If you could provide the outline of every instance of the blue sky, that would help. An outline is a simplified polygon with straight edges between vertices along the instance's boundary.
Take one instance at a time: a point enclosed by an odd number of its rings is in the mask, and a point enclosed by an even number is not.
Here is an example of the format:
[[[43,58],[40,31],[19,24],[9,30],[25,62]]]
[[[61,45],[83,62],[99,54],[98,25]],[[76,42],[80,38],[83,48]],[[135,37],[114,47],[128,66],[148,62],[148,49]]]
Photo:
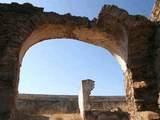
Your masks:
[[[91,79],[96,81],[95,91],[93,91],[94,95],[114,95],[118,94],[122,95],[124,91],[123,80],[123,76],[118,63],[111,55],[107,50],[82,42],[77,41],[68,39],[69,40],[60,40],[52,40],[41,42],[35,45],[29,50],[24,58],[21,70],[20,87],[20,92],[38,93],[53,94],[77,94],[79,90],[80,86],[80,81],[86,79]]]
[[[10,3],[11,1],[14,2],[23,3],[27,2],[31,3],[36,6],[43,7],[45,11],[52,11],[56,12],[60,14],[70,13],[73,15],[82,16],[86,16],[90,18],[97,17],[99,13],[99,12],[104,4],[113,4],[119,6],[120,8],[124,8],[126,10],[131,14],[139,14],[147,16],[149,16],[154,2],[156,0],[60,0],[62,1],[56,0],[0,0],[0,2],[5,3]]]
[[[21,69],[20,77],[19,92],[22,93],[48,94],[77,94],[80,86],[80,81],[84,79],[92,79],[96,81],[95,88],[92,94],[95,95],[125,95],[124,89],[123,76],[122,72],[119,65],[115,59],[107,50],[85,43],[74,40],[66,39],[56,40],[48,40],[36,44],[29,49],[24,57]],[[104,4],[113,4],[127,10],[132,15],[139,14],[143,15],[147,17],[150,15],[154,0],[60,0],[42,0],[44,1],[36,0],[14,0],[14,2],[22,3],[27,2],[34,4],[35,6],[44,7],[44,11],[51,11],[56,12],[60,14],[71,13],[72,15],[89,17],[91,19],[98,16],[99,11]],[[12,0],[0,0],[0,2],[5,3],[10,3]]]

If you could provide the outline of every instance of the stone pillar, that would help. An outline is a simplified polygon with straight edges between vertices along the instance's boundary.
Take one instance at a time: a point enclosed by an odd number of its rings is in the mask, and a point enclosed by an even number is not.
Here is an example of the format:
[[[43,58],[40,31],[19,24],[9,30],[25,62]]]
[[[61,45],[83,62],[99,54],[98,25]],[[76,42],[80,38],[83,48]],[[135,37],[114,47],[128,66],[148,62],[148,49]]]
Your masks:
[[[91,92],[94,88],[94,81],[88,79],[86,80],[82,80],[81,83],[80,91],[78,97],[78,102],[81,116],[83,120],[85,120],[85,113],[84,115],[85,111],[87,111],[91,110],[91,108],[90,97],[89,97],[91,93]]]
[[[11,118],[14,119],[14,113],[13,115],[15,108],[15,101],[17,92],[16,83],[17,79],[16,64],[15,64],[16,62],[4,60],[8,62],[2,62],[1,60],[0,65],[0,120],[11,120]]]

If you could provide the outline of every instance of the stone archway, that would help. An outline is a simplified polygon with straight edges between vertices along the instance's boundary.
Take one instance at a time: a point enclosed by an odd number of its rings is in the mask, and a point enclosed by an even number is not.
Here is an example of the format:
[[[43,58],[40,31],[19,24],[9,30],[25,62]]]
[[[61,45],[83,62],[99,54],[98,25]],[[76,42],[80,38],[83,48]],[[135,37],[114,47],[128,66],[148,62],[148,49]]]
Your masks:
[[[92,94],[94,96],[120,96],[125,95],[124,81],[124,76],[120,67],[117,61],[106,49],[90,44],[80,41],[73,39],[52,39],[48,40],[45,40],[35,44],[28,49],[23,58],[20,69],[19,88],[19,93],[32,94],[49,94],[53,95],[57,94],[70,95],[77,95],[78,89],[82,80],[86,78],[92,79],[96,81],[96,86]],[[55,88],[52,85],[48,86],[50,82],[55,86],[61,86],[61,89]],[[111,88],[106,89],[107,86]],[[67,87],[62,87],[63,86],[69,86]],[[32,89],[35,87],[36,89]],[[114,85],[114,87],[111,86]]]
[[[27,4],[20,5],[16,3],[9,4],[5,4],[0,6],[2,17],[0,24],[2,26],[1,37],[3,41],[0,45],[1,45],[0,57],[1,74],[0,79],[0,87],[1,91],[0,94],[2,106],[0,109],[0,116],[3,120],[7,120],[9,119],[13,109],[15,108],[15,100],[17,92],[19,79],[19,70],[22,59],[26,51],[34,44],[46,39],[63,38],[70,38],[79,40],[105,48],[113,54],[119,62],[124,73],[126,81],[126,98],[128,105],[128,111],[130,112],[132,120],[139,120],[139,115],[137,111],[152,111],[157,112],[158,108],[157,102],[158,96],[158,89],[156,76],[153,63],[154,61],[154,54],[151,53],[155,51],[154,44],[154,40],[152,40],[154,33],[154,23],[141,16],[131,16],[125,11],[114,6],[104,6],[98,18],[91,21],[86,18],[72,16],[69,14],[63,15],[59,15],[55,13],[51,13],[43,12],[43,8],[38,8],[26,3]]]

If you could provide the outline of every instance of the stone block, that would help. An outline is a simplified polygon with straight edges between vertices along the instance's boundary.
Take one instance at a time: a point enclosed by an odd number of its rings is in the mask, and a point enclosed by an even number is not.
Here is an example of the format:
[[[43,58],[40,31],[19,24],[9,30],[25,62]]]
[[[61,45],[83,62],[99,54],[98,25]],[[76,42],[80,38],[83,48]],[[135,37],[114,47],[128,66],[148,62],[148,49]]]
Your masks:
[[[145,112],[140,112],[138,113],[140,118],[140,120],[160,120],[160,114],[150,111],[143,111]]]

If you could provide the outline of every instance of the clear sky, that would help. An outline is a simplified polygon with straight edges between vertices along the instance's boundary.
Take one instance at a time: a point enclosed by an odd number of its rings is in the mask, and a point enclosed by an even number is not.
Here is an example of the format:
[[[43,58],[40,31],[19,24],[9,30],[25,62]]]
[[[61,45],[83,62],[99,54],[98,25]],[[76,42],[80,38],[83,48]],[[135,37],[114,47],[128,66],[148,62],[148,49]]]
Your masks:
[[[20,77],[19,92],[22,93],[48,94],[77,94],[80,86],[80,81],[84,79],[92,79],[96,81],[95,88],[92,94],[95,95],[124,95],[125,93],[123,79],[123,75],[119,65],[115,59],[107,50],[85,43],[74,40],[66,39],[56,40],[47,40],[43,42],[38,43],[31,47],[27,52],[23,60],[22,64]],[[5,3],[16,2],[21,3],[28,2],[40,7],[44,7],[44,11],[51,11],[56,12],[60,14],[71,13],[72,15],[89,17],[91,19],[98,16],[99,11],[104,4],[113,4],[127,10],[131,14],[138,14],[145,15],[146,17],[150,15],[154,0],[42,0],[0,0],[0,2]]]

